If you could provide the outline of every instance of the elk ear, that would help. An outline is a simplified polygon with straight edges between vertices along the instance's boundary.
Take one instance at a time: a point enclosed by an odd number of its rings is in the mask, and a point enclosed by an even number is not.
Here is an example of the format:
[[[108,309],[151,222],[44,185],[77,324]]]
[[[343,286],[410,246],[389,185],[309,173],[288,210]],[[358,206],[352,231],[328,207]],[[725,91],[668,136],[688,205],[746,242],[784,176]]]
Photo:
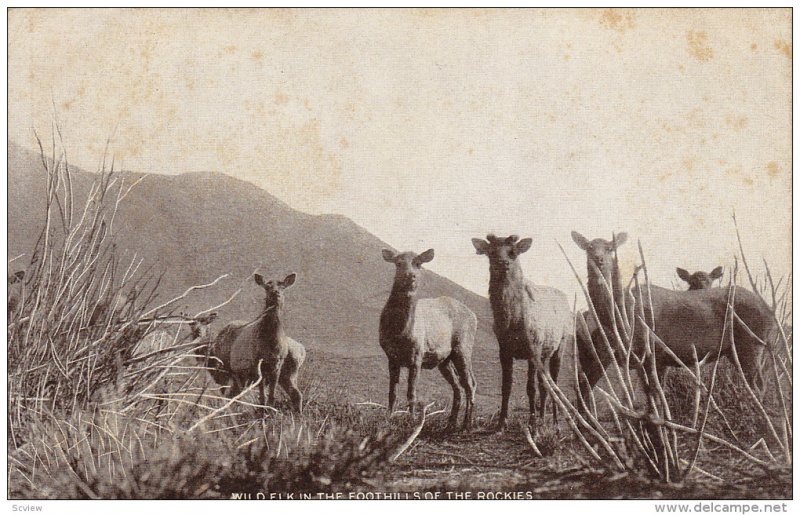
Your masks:
[[[619,233],[614,236],[614,248],[616,249],[627,241],[627,233],[623,232]]]
[[[434,249],[429,249],[414,258],[414,262],[417,266],[421,266],[422,264],[430,262],[434,259]]]
[[[281,283],[281,287],[285,289],[293,285],[295,282],[297,275],[296,273],[290,273]]]
[[[23,270],[22,270],[15,273],[14,276],[18,282],[24,279],[25,275],[25,271]]]
[[[478,238],[472,238],[471,240],[473,245],[476,250],[477,255],[487,254],[489,249],[489,243],[482,239]]]
[[[585,251],[588,251],[590,247],[589,241],[582,235],[576,231],[572,231],[571,234],[573,240],[577,245],[580,248]]]
[[[388,262],[392,262],[393,264],[395,257],[395,253],[392,251],[388,249],[383,249],[382,252],[383,259]]]
[[[676,267],[676,272],[679,277],[679,278],[688,283],[689,283],[691,278],[689,273],[684,269],[683,269],[679,267],[677,269]]]
[[[263,276],[259,274],[255,273],[257,274],[254,274],[254,279],[256,284],[263,287],[265,285]]]
[[[719,266],[715,268],[710,272],[709,276],[712,280],[721,278],[723,275],[723,267]]]
[[[532,244],[532,238],[525,238],[516,243],[514,247],[516,254],[521,254],[527,251],[531,248]]]

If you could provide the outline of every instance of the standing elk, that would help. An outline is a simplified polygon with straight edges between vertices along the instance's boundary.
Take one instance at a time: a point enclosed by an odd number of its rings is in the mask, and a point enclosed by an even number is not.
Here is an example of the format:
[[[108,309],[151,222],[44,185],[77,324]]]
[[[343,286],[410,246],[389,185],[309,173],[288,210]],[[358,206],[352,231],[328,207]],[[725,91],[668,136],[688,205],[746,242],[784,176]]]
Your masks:
[[[615,307],[631,322],[633,353],[642,360],[645,350],[645,334],[655,334],[684,365],[691,366],[697,362],[715,361],[718,352],[732,359],[733,346],[731,340],[735,341],[735,350],[748,383],[754,388],[760,388],[763,380],[759,363],[765,344],[770,344],[776,335],[776,325],[768,306],[758,295],[742,287],[701,289],[677,291],[656,286],[643,285],[624,291],[621,285],[619,268],[615,255],[616,249],[626,241],[627,233],[620,233],[611,241],[598,238],[591,241],[573,230],[572,239],[587,255],[588,286],[589,296],[599,318],[599,324],[590,337],[579,338],[579,361],[586,380],[580,380],[581,395],[587,399],[591,390],[614,358],[600,343],[602,336],[597,332],[604,329],[609,338],[613,334]],[[662,379],[666,367],[681,365],[664,349],[654,342],[656,373]],[[730,293],[733,298],[734,323],[732,336],[726,319]],[[624,363],[625,357],[617,355],[618,363]],[[595,359],[594,354],[588,344],[593,346],[599,359]]]
[[[676,268],[676,272],[680,279],[689,284],[688,290],[698,290],[711,288],[713,284],[713,281],[721,278],[723,274],[723,270],[721,266],[718,266],[708,273],[702,271],[698,271],[690,275],[686,270],[679,267]]]
[[[269,385],[269,404],[274,406],[276,386],[278,382],[290,398],[294,410],[298,412],[302,411],[302,395],[297,385],[298,372],[305,359],[306,352],[304,346],[286,335],[281,320],[284,308],[284,291],[295,283],[296,274],[291,273],[283,281],[273,280],[267,281],[259,274],[254,275],[255,282],[265,290],[266,296],[264,310],[253,322],[234,321],[225,326],[220,332],[208,351],[220,363],[210,367],[212,378],[220,385],[231,383],[228,394],[232,398],[236,396],[248,385],[262,377],[259,386],[259,399],[261,404],[265,405],[265,383]]]
[[[396,400],[396,389],[399,379],[401,366],[409,369],[407,397],[411,414],[415,411],[417,378],[421,369],[438,368],[453,390],[453,401],[447,428],[453,429],[457,426],[461,395],[458,382],[466,393],[466,406],[464,420],[465,429],[471,428],[475,398],[476,383],[472,369],[471,357],[477,329],[477,317],[472,311],[459,301],[449,297],[418,299],[417,295],[423,264],[432,261],[435,252],[430,249],[418,255],[412,252],[396,253],[385,248],[382,252],[384,260],[395,265],[396,272],[391,293],[381,314],[379,329],[380,345],[387,355],[389,371],[389,413],[393,412]]]
[[[528,360],[527,392],[531,417],[535,417],[537,390],[539,399],[539,413],[544,417],[545,404],[549,391],[545,384],[544,374],[549,375],[555,383],[559,373],[562,347],[572,340],[573,318],[566,295],[557,289],[537,285],[525,280],[518,258],[523,253],[530,249],[533,240],[527,238],[520,240],[516,234],[503,239],[489,234],[486,240],[473,237],[472,242],[478,254],[488,256],[490,270],[489,297],[494,319],[494,331],[499,344],[502,373],[502,401],[498,429],[504,429],[507,421],[509,400],[513,381],[513,360]],[[557,412],[555,400],[553,400],[553,421],[557,424]]]

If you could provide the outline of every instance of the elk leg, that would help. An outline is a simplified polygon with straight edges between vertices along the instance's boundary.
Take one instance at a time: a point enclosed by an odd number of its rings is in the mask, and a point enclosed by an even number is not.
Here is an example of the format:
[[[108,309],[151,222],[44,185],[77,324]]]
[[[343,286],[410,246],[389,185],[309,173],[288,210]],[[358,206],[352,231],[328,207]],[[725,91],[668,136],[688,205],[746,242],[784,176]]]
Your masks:
[[[471,362],[471,358],[460,353],[454,353],[452,360],[462,388],[464,389],[466,396],[466,406],[464,420],[464,429],[469,430],[472,426],[476,387],[476,383],[474,375],[472,371]]]
[[[764,384],[763,365],[763,347],[757,342],[750,338],[739,337],[736,341],[735,349],[731,348],[731,359],[738,358],[743,373],[747,382],[753,391],[760,397],[763,393]],[[736,354],[735,358],[733,355],[734,351]]]
[[[286,359],[281,370],[279,382],[282,388],[290,398],[293,410],[298,413],[302,413],[302,394],[297,386],[297,380],[299,368],[294,360]]]
[[[269,405],[275,407],[276,388],[278,383],[280,372],[282,366],[283,360],[277,360],[268,371],[266,378],[269,382]],[[262,382],[262,392],[263,390],[263,380]]]
[[[502,431],[505,429],[508,415],[508,408],[513,378],[513,357],[501,355],[500,359],[502,371],[502,384],[501,391],[502,395],[501,408],[498,425],[498,430]]]
[[[559,349],[551,356],[550,361],[549,368],[550,376],[555,384],[557,384],[561,363],[561,353]],[[552,403],[553,422],[558,428],[558,414],[557,403],[555,399],[551,399]]]
[[[265,382],[268,380],[264,372],[266,365],[260,365],[261,369],[260,374],[263,376],[259,384],[259,403],[262,407],[266,404],[265,393]]]
[[[228,398],[234,398],[239,395],[241,391],[241,387],[237,377],[233,376],[231,379],[231,383],[228,389],[227,394]]]
[[[528,364],[527,381],[526,390],[529,402],[529,421],[535,419],[536,409],[536,398],[538,389],[537,387],[536,366],[533,360],[529,360]]]
[[[400,372],[400,366],[396,363],[392,361],[389,361],[389,398],[388,411],[390,416],[394,410],[395,405],[396,401],[396,389],[399,382]]]
[[[547,369],[544,363],[540,363],[540,367],[537,374],[537,379],[539,403],[539,407],[537,414],[543,422],[546,414],[546,402],[548,398],[548,391],[544,374],[547,374]]]
[[[452,430],[456,429],[457,425],[458,412],[460,408],[461,400],[461,393],[455,376],[453,363],[448,359],[441,363],[438,368],[453,390],[453,397],[451,410],[448,421],[448,430]]]
[[[408,381],[407,398],[409,406],[409,411],[412,416],[416,413],[416,385],[419,372],[421,367],[421,363],[414,363],[409,368]]]
[[[592,411],[596,411],[591,393],[594,387],[603,375],[604,371],[611,362],[607,352],[602,349],[598,349],[591,341],[587,342],[579,339],[577,347],[579,361],[578,380],[580,395],[583,401],[578,403],[578,407],[579,411],[584,412],[586,408]],[[595,356],[596,352],[598,360]]]

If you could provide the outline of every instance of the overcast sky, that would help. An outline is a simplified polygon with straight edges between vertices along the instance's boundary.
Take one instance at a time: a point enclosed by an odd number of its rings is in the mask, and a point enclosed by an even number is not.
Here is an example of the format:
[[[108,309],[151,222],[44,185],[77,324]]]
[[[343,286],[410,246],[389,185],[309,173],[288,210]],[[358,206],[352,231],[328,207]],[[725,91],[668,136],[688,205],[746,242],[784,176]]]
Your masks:
[[[735,208],[751,262],[766,258],[777,275],[789,272],[791,260],[791,10],[704,10],[347,11],[11,10],[9,14],[9,139],[33,148],[32,127],[48,134],[54,105],[73,163],[94,171],[108,135],[116,129],[112,148],[125,169],[169,174],[218,170],[259,185],[297,209],[313,213],[342,213],[400,250],[437,249],[430,268],[479,293],[487,294],[488,266],[485,257],[475,255],[469,238],[492,232],[533,237],[535,246],[522,258],[526,276],[534,282],[556,286],[573,295],[577,284],[555,242],[560,241],[583,275],[586,261],[568,235],[573,228],[592,238],[626,230],[633,241],[621,249],[625,269],[637,261],[635,241],[641,239],[654,283],[670,286],[676,265],[693,270],[732,265],[736,244],[731,214]]]

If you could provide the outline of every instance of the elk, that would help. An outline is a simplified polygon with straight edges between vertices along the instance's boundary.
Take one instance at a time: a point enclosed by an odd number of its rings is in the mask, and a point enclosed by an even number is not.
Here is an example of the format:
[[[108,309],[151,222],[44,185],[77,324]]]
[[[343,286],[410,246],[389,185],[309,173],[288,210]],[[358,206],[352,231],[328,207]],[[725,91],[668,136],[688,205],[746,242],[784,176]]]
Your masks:
[[[645,356],[645,334],[656,335],[670,352],[654,342],[657,377],[662,378],[666,367],[680,366],[673,356],[688,366],[715,360],[719,353],[732,359],[734,348],[748,382],[753,388],[759,388],[763,381],[759,363],[765,345],[775,338],[777,327],[766,303],[756,294],[742,287],[699,289],[684,291],[677,291],[656,286],[643,285],[624,291],[621,285],[619,268],[615,255],[617,248],[627,240],[626,232],[618,234],[610,241],[598,238],[591,241],[573,230],[572,239],[587,255],[588,285],[589,297],[597,313],[599,324],[588,337],[579,338],[579,360],[585,379],[580,380],[580,390],[584,400],[613,359],[623,364],[624,356],[614,356],[605,349],[599,331],[603,329],[608,336],[612,335],[615,321],[619,327],[620,315],[624,312],[631,324],[633,353],[641,360]],[[733,297],[733,334],[727,322],[729,294]],[[600,361],[594,358],[594,353],[588,346],[592,344]],[[620,311],[615,320],[615,307]]]
[[[712,287],[713,281],[721,278],[723,274],[723,270],[721,266],[718,266],[708,273],[702,271],[698,271],[690,275],[686,270],[679,267],[676,268],[676,272],[680,279],[689,284],[689,290],[698,290],[710,288]]]
[[[220,331],[209,350],[209,355],[220,361],[212,368],[211,376],[219,385],[231,384],[227,395],[232,398],[238,395],[243,388],[262,377],[259,387],[259,399],[261,404],[265,405],[265,383],[269,385],[269,404],[274,406],[276,385],[279,383],[291,400],[293,409],[299,413],[302,409],[302,395],[297,385],[298,372],[305,359],[306,352],[304,346],[286,335],[281,320],[284,309],[284,291],[293,285],[297,274],[291,273],[285,279],[265,281],[259,273],[254,275],[255,282],[265,290],[266,296],[264,309],[256,319],[250,322],[235,321],[228,324]]]
[[[418,255],[412,252],[396,253],[387,249],[382,250],[383,259],[395,265],[396,271],[391,292],[380,317],[379,332],[379,342],[388,359],[389,377],[389,413],[393,412],[396,400],[396,388],[399,381],[401,367],[408,368],[408,382],[407,397],[411,414],[415,412],[417,379],[421,368],[430,369],[437,367],[453,390],[453,400],[448,425],[449,429],[456,429],[461,401],[460,383],[466,394],[466,405],[464,419],[464,428],[469,429],[472,423],[476,386],[471,360],[473,347],[477,329],[477,316],[459,300],[448,297],[418,299],[418,288],[420,284],[423,264],[431,261],[434,257],[434,250],[430,249]]]
[[[486,240],[473,237],[472,242],[477,254],[488,256],[490,270],[489,297],[494,319],[494,329],[499,345],[502,374],[502,400],[498,429],[503,430],[506,425],[509,401],[513,379],[513,363],[515,359],[528,360],[527,392],[531,417],[536,417],[536,399],[538,391],[540,413],[544,416],[545,405],[549,390],[545,386],[545,373],[556,383],[559,373],[562,347],[572,340],[573,328],[573,317],[566,295],[557,289],[535,285],[525,279],[518,257],[531,248],[532,242],[531,238],[520,239],[515,235],[502,238],[489,234]],[[557,423],[556,403],[553,399],[553,422]]]
[[[196,352],[196,359],[199,365],[206,369],[214,382],[226,391],[230,387],[231,375],[224,363],[215,352],[214,338],[210,337],[209,325],[217,318],[217,313],[214,312],[194,319],[189,325],[191,340],[198,345]]]

